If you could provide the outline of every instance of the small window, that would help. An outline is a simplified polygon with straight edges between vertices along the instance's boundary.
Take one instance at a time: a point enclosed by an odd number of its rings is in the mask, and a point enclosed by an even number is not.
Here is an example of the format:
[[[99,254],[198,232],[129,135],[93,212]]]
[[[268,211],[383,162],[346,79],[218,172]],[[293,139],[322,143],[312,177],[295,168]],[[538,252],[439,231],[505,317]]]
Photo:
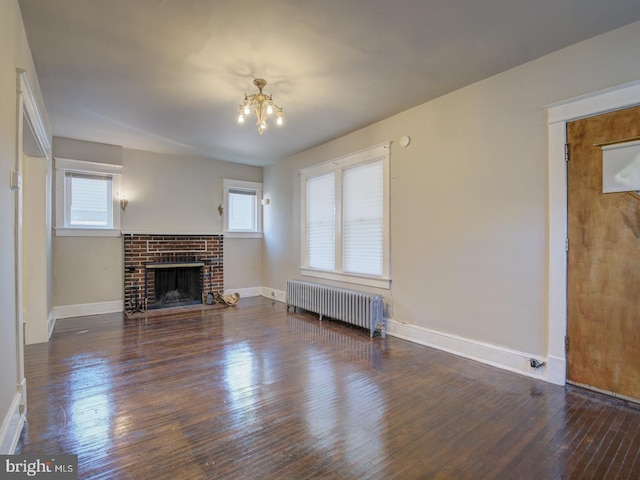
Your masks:
[[[260,183],[225,179],[223,182],[224,188],[224,208],[223,212],[224,232],[225,236],[232,237],[261,237],[262,233],[262,184]]]
[[[65,175],[65,191],[66,195],[65,208],[65,227],[74,228],[113,228],[112,176],[108,176],[67,171]]]
[[[121,166],[64,159],[56,159],[56,235],[69,236],[120,236],[120,214],[118,202]]]

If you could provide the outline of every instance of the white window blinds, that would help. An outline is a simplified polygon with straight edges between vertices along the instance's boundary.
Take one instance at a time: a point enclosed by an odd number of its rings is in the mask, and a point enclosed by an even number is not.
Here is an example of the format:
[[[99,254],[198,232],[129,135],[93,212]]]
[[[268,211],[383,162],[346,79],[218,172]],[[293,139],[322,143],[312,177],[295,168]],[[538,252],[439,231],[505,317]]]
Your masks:
[[[68,197],[65,203],[67,210],[67,226],[75,228],[112,228],[113,224],[112,217],[113,202],[112,191],[112,176],[107,176],[67,171],[64,176],[67,183],[66,193]]]
[[[343,272],[380,276],[383,272],[383,165],[381,160],[348,168],[343,171]]]
[[[389,144],[381,144],[337,159],[301,169],[302,224],[301,263],[300,271],[302,275],[381,288],[390,288],[389,231]]]
[[[309,178],[306,184],[306,243],[307,263],[309,267],[322,270],[334,270],[335,264],[335,173],[329,173]]]
[[[262,183],[230,179],[223,179],[223,197],[224,207],[222,212],[223,218],[223,233],[230,238],[262,238]]]
[[[255,231],[257,228],[257,192],[254,190],[243,190],[230,188],[228,196],[228,230],[241,232],[244,231]]]

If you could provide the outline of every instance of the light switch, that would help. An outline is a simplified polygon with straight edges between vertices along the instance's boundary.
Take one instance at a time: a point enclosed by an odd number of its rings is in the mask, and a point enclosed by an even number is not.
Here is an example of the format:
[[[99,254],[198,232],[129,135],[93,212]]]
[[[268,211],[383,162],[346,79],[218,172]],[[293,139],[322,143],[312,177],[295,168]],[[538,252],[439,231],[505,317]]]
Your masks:
[[[17,171],[12,170],[10,173],[10,187],[12,190],[21,189],[22,187],[22,173]]]

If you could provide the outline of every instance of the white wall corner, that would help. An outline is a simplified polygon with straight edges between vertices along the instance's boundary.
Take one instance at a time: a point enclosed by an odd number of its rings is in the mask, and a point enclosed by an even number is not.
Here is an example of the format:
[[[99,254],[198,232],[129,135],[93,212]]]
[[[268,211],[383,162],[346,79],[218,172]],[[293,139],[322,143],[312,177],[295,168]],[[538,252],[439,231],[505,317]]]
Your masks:
[[[0,454],[14,454],[18,444],[19,440],[25,421],[25,417],[26,411],[24,407],[21,410],[21,406],[25,405],[23,392],[25,391],[25,380],[23,379],[22,384],[18,386],[18,390],[15,394],[10,406],[3,419],[0,429]]]
[[[286,291],[277,290],[270,288],[266,287],[262,287],[261,296],[272,299],[278,301],[282,303],[286,303]]]
[[[56,319],[54,309],[52,309],[49,313],[47,320],[48,336],[50,340],[55,327]]]
[[[71,318],[75,317],[102,314],[124,312],[123,300],[118,300],[114,301],[92,303],[60,306],[54,307],[54,324],[57,319]]]
[[[546,358],[526,353],[491,344],[428,329],[420,326],[402,323],[391,319],[386,319],[386,333],[390,335],[422,345],[440,350],[502,369],[545,381],[550,381],[548,377],[547,366],[536,369],[530,366],[530,360],[534,358],[539,361],[548,363]]]

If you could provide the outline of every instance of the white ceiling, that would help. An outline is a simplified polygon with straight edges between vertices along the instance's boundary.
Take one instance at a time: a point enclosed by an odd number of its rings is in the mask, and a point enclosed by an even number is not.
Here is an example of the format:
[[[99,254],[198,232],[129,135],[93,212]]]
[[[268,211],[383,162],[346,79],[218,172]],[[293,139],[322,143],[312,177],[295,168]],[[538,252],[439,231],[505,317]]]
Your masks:
[[[640,19],[639,0],[273,0],[264,3],[253,0],[19,0],[43,95],[55,135],[158,152],[185,154],[263,166],[350,132],[457,89],[582,40]],[[265,89],[285,111],[285,127],[270,127],[261,137],[252,122],[240,127],[235,123],[237,107],[244,94],[256,91],[252,83],[256,76],[269,81]]]

